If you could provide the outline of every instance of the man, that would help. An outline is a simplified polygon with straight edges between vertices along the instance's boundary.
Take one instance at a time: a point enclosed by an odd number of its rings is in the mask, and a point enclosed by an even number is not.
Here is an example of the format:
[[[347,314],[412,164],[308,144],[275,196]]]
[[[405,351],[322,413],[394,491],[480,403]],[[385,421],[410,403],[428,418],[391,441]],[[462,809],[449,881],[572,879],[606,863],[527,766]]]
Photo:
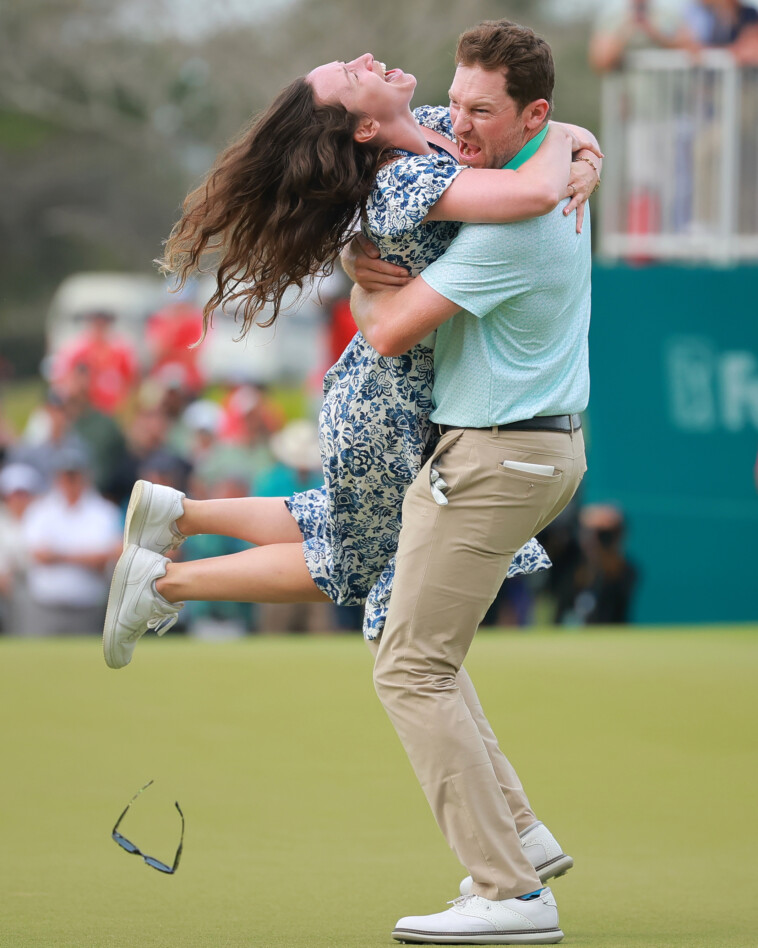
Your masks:
[[[628,52],[641,49],[657,48],[668,49],[681,48],[692,49],[694,44],[684,21],[681,0],[607,0],[599,7],[589,46],[589,63],[597,72],[607,72],[621,67]]]
[[[88,401],[95,409],[106,414],[112,414],[121,407],[132,390],[138,376],[137,358],[134,348],[129,341],[113,332],[115,313],[103,310],[95,310],[85,315],[85,331],[65,345],[54,357],[52,364],[52,383],[54,388],[66,388],[70,374],[80,366],[87,368]]]
[[[88,456],[75,446],[61,450],[55,461],[56,470],[53,489],[28,508],[23,521],[22,538],[28,554],[26,626],[21,634],[34,635],[97,634],[102,628],[111,569],[121,549],[121,517],[117,507],[102,497],[90,484]]]
[[[740,65],[754,65],[758,63],[758,12],[754,5],[743,3],[738,0],[700,0],[690,4],[685,13],[686,24],[694,38],[694,46],[724,48],[730,51]]]
[[[374,666],[376,689],[397,730],[442,831],[471,876],[462,899],[439,915],[401,918],[392,934],[398,941],[467,944],[546,944],[562,940],[555,899],[541,883],[521,844],[513,813],[500,786],[488,742],[460,690],[459,672],[478,625],[499,590],[514,552],[565,508],[586,469],[580,418],[588,398],[587,337],[589,320],[590,242],[588,226],[580,235],[561,207],[545,217],[512,225],[465,225],[447,252],[408,285],[372,292],[355,287],[352,312],[368,340],[384,355],[399,355],[437,327],[433,419],[443,432],[438,447],[406,495],[391,605]],[[463,162],[478,167],[519,166],[541,143],[549,116],[554,69],[549,47],[529,30],[500,20],[468,30],[459,40],[456,75],[450,91],[450,114]]]

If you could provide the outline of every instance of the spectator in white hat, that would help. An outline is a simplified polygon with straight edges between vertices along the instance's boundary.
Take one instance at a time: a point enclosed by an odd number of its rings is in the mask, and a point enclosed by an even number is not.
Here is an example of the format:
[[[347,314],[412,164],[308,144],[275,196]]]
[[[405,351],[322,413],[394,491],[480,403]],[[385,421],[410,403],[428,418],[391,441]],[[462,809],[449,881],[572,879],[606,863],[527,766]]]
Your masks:
[[[111,569],[121,549],[121,516],[116,506],[105,499],[90,485],[87,455],[76,449],[61,451],[57,458],[53,489],[29,508],[24,517],[23,534],[29,553],[28,580],[29,602],[22,635],[97,634],[102,627]]]

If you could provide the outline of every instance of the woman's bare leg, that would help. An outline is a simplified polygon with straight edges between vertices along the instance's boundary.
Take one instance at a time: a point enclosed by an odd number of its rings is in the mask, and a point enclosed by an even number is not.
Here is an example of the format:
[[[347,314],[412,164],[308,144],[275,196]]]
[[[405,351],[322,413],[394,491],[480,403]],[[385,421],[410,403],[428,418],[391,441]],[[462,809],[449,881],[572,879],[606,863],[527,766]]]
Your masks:
[[[283,498],[252,497],[203,500],[199,501],[187,498],[183,500],[184,513],[176,522],[177,528],[186,536],[201,534],[212,534],[232,537],[257,545],[301,543],[303,538],[296,521],[287,508]]]
[[[155,582],[156,590],[171,603],[191,600],[283,603],[292,602],[328,602],[328,598],[315,584],[306,566],[301,542],[273,542],[268,545],[229,555],[184,562],[168,562],[166,575]]]

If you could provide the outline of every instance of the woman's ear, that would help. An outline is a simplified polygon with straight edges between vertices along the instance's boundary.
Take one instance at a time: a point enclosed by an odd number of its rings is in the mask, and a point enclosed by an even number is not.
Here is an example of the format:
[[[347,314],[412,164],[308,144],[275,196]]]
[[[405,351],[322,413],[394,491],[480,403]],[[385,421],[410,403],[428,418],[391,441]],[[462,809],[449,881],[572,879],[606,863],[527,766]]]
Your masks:
[[[363,116],[360,120],[357,128],[353,136],[355,141],[359,143],[366,143],[373,139],[378,133],[380,126],[377,120],[368,116]]]

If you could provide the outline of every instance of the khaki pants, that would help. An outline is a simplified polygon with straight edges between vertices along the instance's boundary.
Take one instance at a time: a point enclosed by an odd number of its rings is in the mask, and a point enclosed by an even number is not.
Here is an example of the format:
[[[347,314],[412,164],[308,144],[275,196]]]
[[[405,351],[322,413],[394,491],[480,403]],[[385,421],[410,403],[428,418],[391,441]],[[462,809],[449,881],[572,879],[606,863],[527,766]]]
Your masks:
[[[390,610],[376,657],[374,676],[377,692],[398,733],[444,836],[473,879],[475,893],[496,900],[522,895],[540,887],[539,879],[521,847],[516,817],[535,822],[514,772],[506,780],[516,792],[509,795],[503,784],[503,759],[462,665],[479,624],[501,586],[515,551],[558,515],[572,497],[585,471],[584,444],[581,431],[570,433],[458,429],[443,435],[434,454],[406,494]],[[555,466],[553,476],[509,470],[501,465],[507,459]],[[430,469],[433,465],[447,484],[448,505],[437,505],[430,490]]]

